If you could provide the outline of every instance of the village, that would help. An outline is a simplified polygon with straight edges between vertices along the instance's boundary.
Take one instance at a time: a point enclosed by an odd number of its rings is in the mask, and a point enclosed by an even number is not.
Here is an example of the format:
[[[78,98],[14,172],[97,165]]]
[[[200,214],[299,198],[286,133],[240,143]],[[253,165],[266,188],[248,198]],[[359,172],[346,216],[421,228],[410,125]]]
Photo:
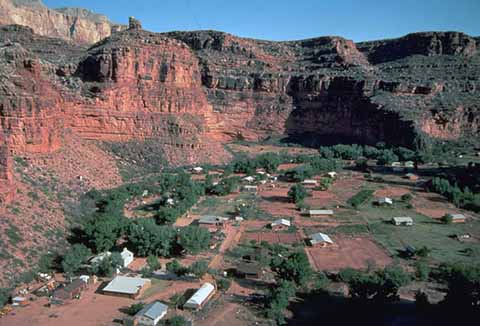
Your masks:
[[[245,172],[234,171],[233,178],[238,181],[225,194],[203,195],[184,213],[175,220],[173,227],[197,227],[208,231],[209,239],[203,250],[194,253],[185,252],[175,257],[157,255],[154,262],[148,255],[140,255],[124,241],[117,241],[114,249],[91,254],[71,276],[56,272],[38,274],[35,282],[16,289],[9,304],[1,312],[0,325],[63,325],[67,320],[70,325],[225,325],[270,324],[250,304],[276,282],[276,270],[272,261],[299,252],[306,254],[309,266],[314,273],[338,273],[347,268],[363,270],[397,264],[411,270],[423,251],[428,251],[428,264],[443,263],[456,260],[469,260],[466,250],[477,251],[480,247],[480,223],[475,213],[457,207],[440,195],[424,189],[431,179],[426,172],[430,166],[416,166],[413,161],[389,162],[387,166],[377,166],[371,160],[360,170],[354,160],[344,160],[340,168],[304,174],[305,163],[283,162],[273,169],[258,168]],[[167,206],[178,205],[177,199],[143,190],[141,195],[130,199],[122,206],[126,219],[153,219],[152,207],[160,202]],[[211,190],[225,183],[225,168],[194,166],[184,169],[193,182],[211,183]],[[439,302],[444,294],[419,282],[401,293],[401,297],[413,300],[415,291],[422,289],[431,295],[431,300]],[[114,256],[120,259],[110,276],[96,274],[94,267],[113,261]],[[263,147],[257,146],[258,154],[262,154]],[[341,286],[334,289],[347,294]]]

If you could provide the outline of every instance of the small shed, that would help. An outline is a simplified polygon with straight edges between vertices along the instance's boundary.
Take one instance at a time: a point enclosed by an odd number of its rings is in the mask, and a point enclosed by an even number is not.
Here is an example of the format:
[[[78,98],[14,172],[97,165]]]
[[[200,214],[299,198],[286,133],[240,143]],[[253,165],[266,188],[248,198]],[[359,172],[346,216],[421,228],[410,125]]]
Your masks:
[[[309,217],[324,216],[331,216],[334,214],[333,210],[321,209],[308,209],[303,211],[304,215],[311,216]]]
[[[410,217],[393,217],[392,220],[391,220],[394,225],[399,226],[412,226],[413,224],[413,219]]]
[[[128,267],[133,261],[134,260],[134,256],[133,252],[129,251],[126,247],[124,247],[122,253],[121,251],[121,256],[123,260],[123,267]]]
[[[201,167],[193,167],[191,171],[196,174],[200,174],[202,173],[204,169]]]
[[[289,220],[285,219],[281,218],[283,219],[278,219],[270,223],[271,229],[275,231],[279,231],[282,230],[287,229],[291,226],[291,222]]]
[[[307,179],[303,181],[302,180],[302,185],[307,186],[313,186],[311,187],[317,186],[318,183],[317,180],[311,179]]]
[[[466,218],[463,214],[459,214],[458,213],[454,214],[448,214],[446,215],[452,219],[452,223],[464,223],[466,222]]]
[[[393,200],[391,198],[387,197],[383,197],[376,199],[375,203],[380,206],[384,206],[391,205],[393,204]]]
[[[212,284],[207,282],[202,285],[193,295],[184,305],[184,308],[192,309],[197,310],[202,308],[214,294],[215,292],[215,288]]]
[[[249,279],[256,279],[260,278],[263,274],[263,272],[262,268],[260,264],[251,262],[244,261],[239,263],[236,269],[235,273],[237,277]]]
[[[147,326],[154,326],[158,324],[160,320],[164,318],[168,311],[168,306],[158,301],[155,301],[149,304],[148,304],[143,308],[134,316],[134,320],[136,321],[138,325]]]
[[[329,172],[325,175],[332,179],[336,178],[337,174],[337,172],[332,171],[330,172]]]
[[[419,179],[418,175],[411,173],[407,173],[406,175],[405,173],[405,178],[413,181],[417,181]]]
[[[246,185],[242,187],[242,191],[245,192],[247,192],[256,193],[258,189],[258,187],[254,185]]]
[[[105,259],[111,256],[112,253],[110,251],[106,251],[96,255],[89,259],[89,263],[92,265],[93,265],[97,264],[101,262]]]
[[[413,161],[406,161],[405,163],[404,161],[404,166],[407,168],[414,168],[415,164]]]
[[[331,238],[327,235],[319,232],[320,233],[315,233],[311,235],[310,234],[310,239],[309,241],[312,246],[318,246],[316,245],[326,246],[334,244],[334,243]]]
[[[255,177],[251,176],[246,176],[248,177],[244,177],[243,180],[250,183],[255,181]]]
[[[198,221],[199,225],[219,226],[221,226],[223,225],[225,221],[223,217],[216,216],[210,215],[204,215],[206,216],[201,216]]]

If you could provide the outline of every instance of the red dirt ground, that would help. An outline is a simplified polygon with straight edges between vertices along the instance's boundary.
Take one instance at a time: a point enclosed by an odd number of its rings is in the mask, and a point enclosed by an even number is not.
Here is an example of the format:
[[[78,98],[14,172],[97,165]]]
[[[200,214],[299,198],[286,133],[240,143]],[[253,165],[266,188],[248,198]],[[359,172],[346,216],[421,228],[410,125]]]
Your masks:
[[[305,250],[313,269],[317,271],[325,270],[332,271],[337,271],[343,268],[349,267],[357,269],[366,268],[369,261],[374,262],[376,266],[383,267],[391,263],[392,259],[370,239],[362,237],[353,238],[339,237],[334,237],[331,239],[335,242],[336,246],[321,248],[323,247],[306,247]]]
[[[385,188],[376,190],[374,194],[375,197],[389,197],[391,198],[400,197],[403,195],[411,192],[411,190],[407,188],[397,187],[387,187]]]
[[[328,190],[324,191],[320,191],[314,190],[311,193],[311,197],[308,197],[305,201],[305,203],[315,208],[327,207],[336,206],[342,204],[338,199],[336,195],[330,191]]]
[[[456,207],[445,198],[439,194],[422,192],[418,192],[412,201],[413,206],[414,206],[416,211],[421,214],[433,218],[440,218],[447,214],[453,213],[457,213],[460,211]]]

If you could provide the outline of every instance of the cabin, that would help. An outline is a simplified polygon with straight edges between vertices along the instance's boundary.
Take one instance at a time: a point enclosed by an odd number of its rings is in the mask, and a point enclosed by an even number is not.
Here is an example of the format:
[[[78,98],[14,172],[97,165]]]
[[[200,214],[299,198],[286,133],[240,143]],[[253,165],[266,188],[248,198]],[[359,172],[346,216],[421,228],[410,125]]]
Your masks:
[[[466,217],[462,214],[447,214],[448,217],[452,219],[452,223],[465,223],[466,221]]]
[[[243,180],[247,182],[251,183],[255,181],[255,177],[251,176],[246,176],[248,177],[244,177]]]
[[[263,274],[263,270],[260,264],[256,263],[243,261],[244,262],[239,263],[235,271],[235,275],[240,278],[251,279],[257,279],[261,278]]]
[[[287,229],[291,227],[291,223],[289,220],[285,219],[278,219],[269,224],[271,228],[274,231],[279,231]]]
[[[183,307],[186,309],[190,309],[197,310],[201,309],[215,293],[215,288],[212,284],[207,282],[202,285],[193,295],[193,296],[189,298]]]
[[[312,209],[311,209],[305,209],[307,210],[302,210],[302,214],[311,217],[316,217],[327,216],[331,216],[334,214],[333,210]]]
[[[242,192],[257,193],[258,187],[253,185],[246,185],[242,187]]]
[[[391,221],[394,225],[399,226],[412,226],[413,224],[413,219],[410,217],[393,217]]]
[[[419,179],[418,175],[411,173],[407,173],[405,176],[405,178],[413,181],[417,181]]]
[[[158,301],[155,301],[146,305],[138,312],[133,317],[129,317],[124,320],[124,324],[128,326],[132,326],[136,325],[141,326],[154,326],[158,324],[164,318],[168,311],[168,306]]]
[[[61,287],[55,290],[52,296],[52,300],[61,302],[71,300],[75,298],[80,296],[81,292],[85,290],[87,287],[87,283],[83,280],[79,278],[74,280],[70,283],[64,287]]]
[[[310,245],[315,246],[321,246],[325,247],[326,246],[333,245],[334,243],[331,238],[327,235],[319,232],[320,233],[317,233],[310,235],[309,240]]]
[[[125,297],[129,298],[134,299],[138,298],[145,290],[151,286],[151,280],[143,278],[122,276],[117,276],[101,291],[106,295]]]
[[[377,199],[376,198],[375,204],[379,206],[389,206],[393,204],[393,200],[391,198],[387,197],[382,197]]]
[[[204,169],[201,167],[195,167],[191,169],[191,172],[195,174],[199,174],[203,173]]]
[[[305,179],[307,180],[302,181],[302,185],[306,187],[313,187],[317,186],[318,183],[317,180],[309,179]]]

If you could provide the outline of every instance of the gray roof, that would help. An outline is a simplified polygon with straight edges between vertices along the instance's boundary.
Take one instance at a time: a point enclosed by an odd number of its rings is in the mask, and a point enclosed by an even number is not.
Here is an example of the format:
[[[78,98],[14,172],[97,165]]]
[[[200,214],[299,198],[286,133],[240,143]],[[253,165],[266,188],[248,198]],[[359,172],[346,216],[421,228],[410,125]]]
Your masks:
[[[134,294],[138,293],[139,289],[143,288],[146,284],[151,283],[149,279],[131,277],[121,276],[116,276],[102,291],[110,292],[128,294]]]
[[[413,222],[413,219],[410,217],[394,217],[392,218],[395,222],[400,223],[404,223]]]
[[[216,216],[212,216],[208,215],[206,216],[201,216],[198,221],[201,224],[215,224],[223,221],[223,218]]]
[[[461,220],[465,219],[465,216],[462,214],[456,213],[458,214],[448,214],[451,218],[455,220],[456,219],[463,219]]]
[[[211,293],[215,291],[215,287],[210,283],[207,282],[202,285],[193,295],[186,303],[187,306],[201,306],[210,295]]]
[[[333,242],[329,236],[325,234],[319,232],[319,233],[312,234],[310,237],[311,241],[311,243],[324,243],[324,242],[328,243],[333,244]]]
[[[332,215],[334,214],[333,210],[324,210],[316,209],[312,209],[307,211],[310,215]]]
[[[156,301],[149,304],[148,304],[135,315],[135,317],[137,317],[144,316],[153,320],[154,320],[168,312],[168,306],[158,301]]]

